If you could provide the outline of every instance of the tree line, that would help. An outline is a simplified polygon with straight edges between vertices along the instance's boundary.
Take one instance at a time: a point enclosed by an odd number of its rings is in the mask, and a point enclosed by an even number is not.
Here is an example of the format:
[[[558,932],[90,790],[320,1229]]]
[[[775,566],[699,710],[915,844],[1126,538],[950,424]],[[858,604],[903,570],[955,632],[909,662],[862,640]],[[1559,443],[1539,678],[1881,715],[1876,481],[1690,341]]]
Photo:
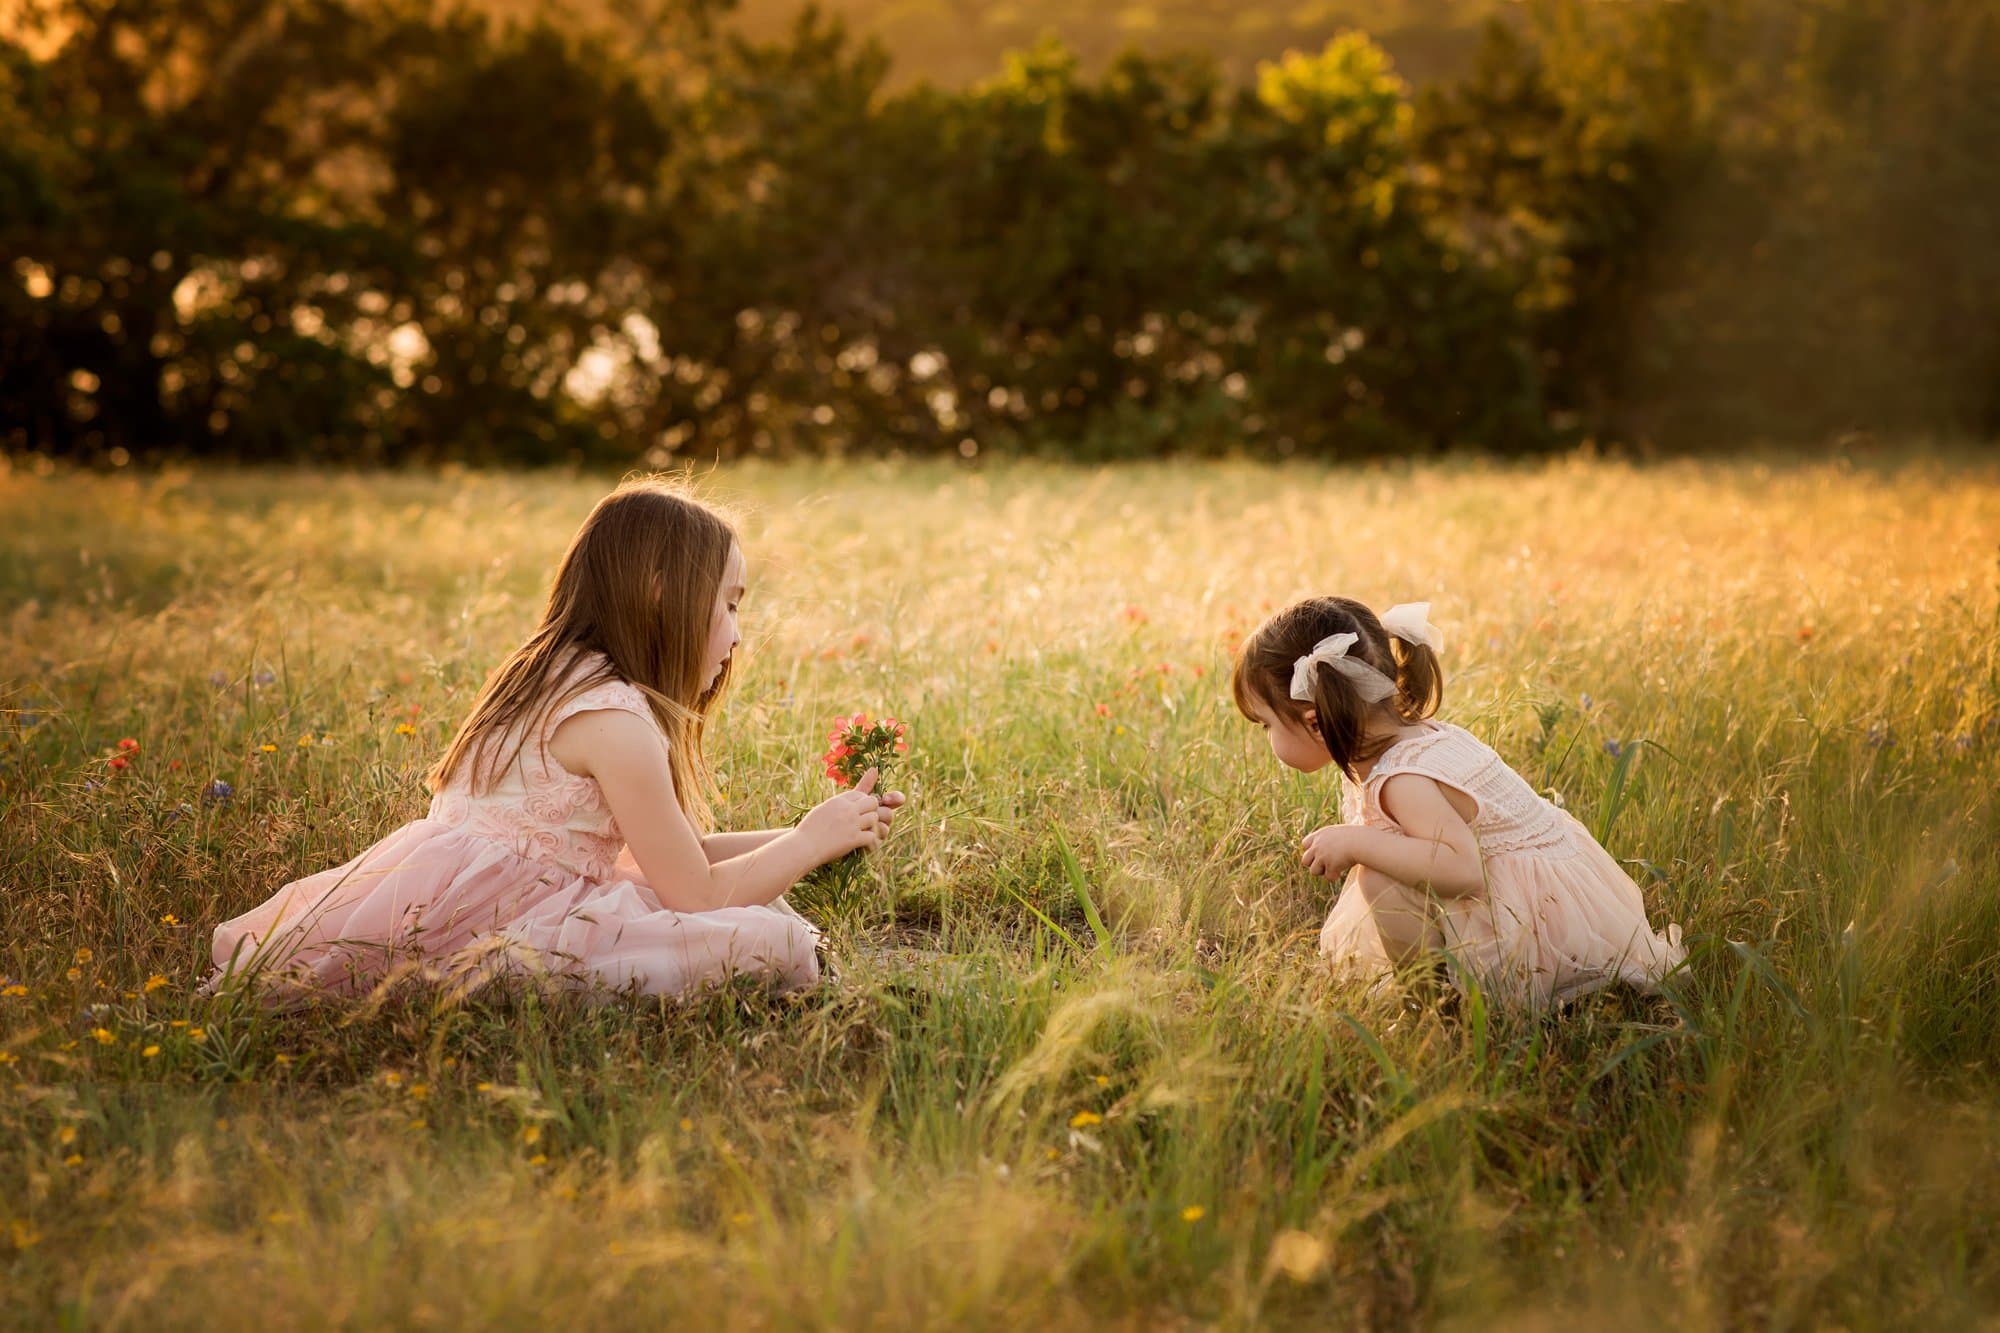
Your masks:
[[[24,0],[0,39],[0,416],[6,447],[83,458],[189,455],[366,462],[621,460],[834,452],[1047,452],[1097,458],[1194,451],[1340,457],[1464,447],[1520,453],[1591,437],[1691,450],[1860,429],[2000,434],[2000,20],[1987,0],[1531,1],[1522,21],[1490,26],[1470,72],[1413,90],[1363,33],[1273,58],[1236,80],[1204,54],[1125,54],[1092,74],[1054,40],[1009,55],[994,77],[968,87],[891,86],[886,55],[810,9],[780,38],[743,39],[712,0],[634,0],[592,20],[498,17],[434,0]]]

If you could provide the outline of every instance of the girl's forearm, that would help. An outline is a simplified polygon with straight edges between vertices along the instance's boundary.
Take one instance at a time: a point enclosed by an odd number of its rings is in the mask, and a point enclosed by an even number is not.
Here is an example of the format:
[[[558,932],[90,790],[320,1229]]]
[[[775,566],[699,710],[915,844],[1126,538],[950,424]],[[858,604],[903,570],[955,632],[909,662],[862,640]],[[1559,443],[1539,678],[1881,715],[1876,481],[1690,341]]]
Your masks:
[[[777,899],[825,859],[818,849],[796,830],[777,831],[755,848],[709,865],[704,906],[693,910],[718,910],[722,908],[765,905]]]
[[[1378,829],[1356,829],[1354,836],[1354,861],[1409,886],[1427,885],[1437,894],[1448,898],[1480,893],[1485,887],[1482,861],[1476,846],[1459,846],[1447,841],[1415,838],[1405,834]]]
[[[714,833],[704,836],[701,841],[704,852],[711,865],[722,862],[756,851],[786,834],[789,829],[769,829],[763,830]]]
[[[663,905],[675,911],[694,912],[716,910],[728,907],[765,905],[775,900],[821,862],[821,856],[792,830],[766,830],[747,833],[711,835],[701,842],[710,859],[700,883],[651,886]],[[625,878],[646,880],[629,846],[619,856],[616,869]]]

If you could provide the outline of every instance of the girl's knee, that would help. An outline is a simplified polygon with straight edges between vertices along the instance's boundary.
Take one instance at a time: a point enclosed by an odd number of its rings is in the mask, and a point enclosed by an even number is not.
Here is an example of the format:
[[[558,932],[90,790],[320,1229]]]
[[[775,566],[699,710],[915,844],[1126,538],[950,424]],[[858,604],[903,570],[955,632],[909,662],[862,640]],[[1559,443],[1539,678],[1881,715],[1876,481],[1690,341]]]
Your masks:
[[[785,989],[808,987],[817,983],[821,976],[818,933],[804,919],[792,916],[782,934],[779,957],[774,960],[780,979]]]
[[[1437,933],[1431,919],[1426,895],[1371,867],[1361,866],[1356,869],[1354,887],[1367,905],[1388,955],[1400,962],[1409,961],[1422,950],[1434,944]]]
[[[1423,898],[1408,886],[1369,866],[1361,865],[1355,869],[1355,888],[1370,907],[1408,908],[1420,904]]]

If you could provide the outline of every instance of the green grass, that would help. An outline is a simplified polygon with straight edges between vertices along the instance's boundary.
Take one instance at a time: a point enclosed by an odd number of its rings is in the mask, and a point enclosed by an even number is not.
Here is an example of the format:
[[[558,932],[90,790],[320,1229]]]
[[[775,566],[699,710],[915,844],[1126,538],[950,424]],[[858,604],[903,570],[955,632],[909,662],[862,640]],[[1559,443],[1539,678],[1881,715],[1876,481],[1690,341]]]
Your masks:
[[[196,994],[212,925],[422,813],[421,774],[491,665],[527,630],[552,561],[607,477],[197,472],[0,475],[0,844],[5,856],[0,999],[0,1322],[27,1327],[695,1326],[707,1327],[1964,1327],[2000,1313],[2000,847],[1995,573],[2000,467],[1943,451],[1906,464],[1447,464],[1338,471],[1240,465],[741,468],[708,479],[739,510],[753,567],[745,673],[717,728],[726,824],[781,822],[824,793],[814,760],[831,716],[864,706],[911,722],[910,806],[872,880],[800,891],[846,961],[841,984],[786,1000],[741,985],[678,1005],[398,987],[365,1004],[278,1015]],[[1471,726],[1605,836],[1645,889],[1653,921],[1684,924],[1694,961],[1674,997],[1593,996],[1556,1023],[1368,998],[1327,981],[1312,949],[1330,894],[1296,865],[1298,836],[1338,813],[1333,784],[1282,772],[1226,700],[1227,647],[1270,606],[1326,590],[1386,603],[1427,597],[1448,637],[1446,717]],[[124,772],[106,762],[125,737],[141,747]]]

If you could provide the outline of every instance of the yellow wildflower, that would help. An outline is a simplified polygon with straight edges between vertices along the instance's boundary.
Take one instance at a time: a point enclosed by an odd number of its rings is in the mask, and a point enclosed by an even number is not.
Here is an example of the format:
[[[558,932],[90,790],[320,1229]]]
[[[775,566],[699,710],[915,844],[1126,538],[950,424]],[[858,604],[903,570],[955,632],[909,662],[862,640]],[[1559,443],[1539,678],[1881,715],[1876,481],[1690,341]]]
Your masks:
[[[76,950],[74,961],[78,964],[90,962],[94,957],[93,951],[87,947],[81,947]]]
[[[426,1083],[417,1083],[410,1086],[408,1090],[408,1095],[415,1099],[421,1100],[428,1096],[429,1089]]]
[[[687,1117],[682,1117],[679,1122],[679,1129],[683,1132],[691,1132],[694,1126],[691,1119]]]
[[[387,1087],[394,1088],[400,1087],[402,1080],[402,1075],[395,1071],[387,1071],[382,1076],[382,1081]]]
[[[155,973],[149,976],[143,987],[144,991],[149,994],[168,985],[168,980],[164,975]]]
[[[79,1166],[84,1162],[84,1158],[81,1154],[73,1153],[64,1159],[63,1165],[72,1168]]]
[[[534,1124],[523,1126],[521,1133],[521,1139],[524,1144],[532,1145],[538,1143],[542,1136],[541,1126]]]
[[[0,1067],[10,1065],[18,1062],[18,1057],[13,1052],[7,1051],[0,1051]]]
[[[407,722],[398,724],[395,730],[395,734],[402,736],[414,736],[417,732],[417,727]]]
[[[104,1027],[93,1028],[91,1035],[100,1045],[114,1045],[117,1040],[115,1033]]]
[[[189,1035],[192,1040],[196,1042],[205,1042],[206,1038],[206,1034],[205,1029],[198,1027],[189,1028]]]
[[[16,983],[7,986],[0,990],[0,996],[15,998],[26,997],[29,993],[28,988],[24,985]]]
[[[549,1158],[544,1154],[538,1153],[528,1159],[528,1164],[532,1167],[539,1167],[547,1165]]]
[[[75,1125],[62,1125],[57,1132],[57,1144],[65,1146],[74,1143],[78,1132]]]
[[[161,1049],[159,1045],[155,1044],[150,1044],[143,1049],[142,1056],[147,1059],[155,1058],[159,1053]]]
[[[1102,1124],[1102,1116],[1092,1111],[1086,1110],[1081,1110],[1074,1115],[1069,1122],[1070,1128],[1082,1128]]]
[[[273,743],[263,743],[258,748],[261,753],[276,753],[278,749],[277,745]]]
[[[1094,1080],[1097,1086],[1102,1087],[1107,1087],[1110,1081],[1108,1077],[1103,1075],[1097,1075]]]
[[[313,738],[309,733],[300,737],[297,744],[300,748],[310,748],[314,743]]]
[[[80,968],[73,966],[66,970],[66,979],[72,982],[78,981],[82,976]]]
[[[1192,1223],[1201,1220],[1205,1215],[1205,1208],[1200,1205],[1190,1205],[1182,1209],[1181,1216],[1184,1222]]]
[[[176,926],[181,923],[175,914],[169,913],[161,916],[159,923],[170,926]]]

